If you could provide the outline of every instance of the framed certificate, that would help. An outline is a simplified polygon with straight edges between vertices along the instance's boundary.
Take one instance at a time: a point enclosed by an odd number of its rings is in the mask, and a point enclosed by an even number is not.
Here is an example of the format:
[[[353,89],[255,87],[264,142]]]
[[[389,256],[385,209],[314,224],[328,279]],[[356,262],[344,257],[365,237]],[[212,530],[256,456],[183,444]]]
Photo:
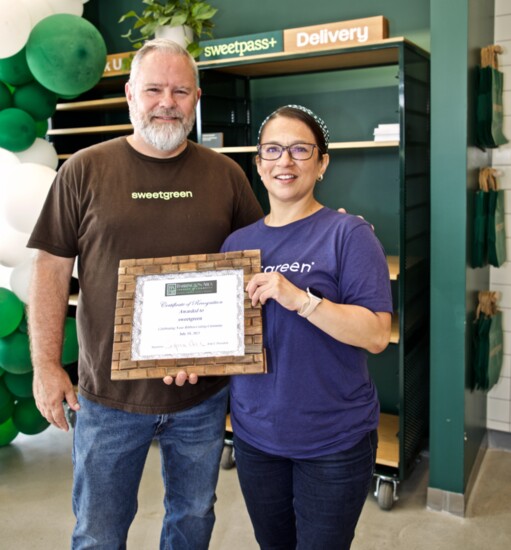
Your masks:
[[[244,290],[249,279],[261,270],[260,250],[248,250],[236,252],[157,258],[120,260],[119,269],[111,377],[114,380],[123,380],[172,376],[182,370],[200,375],[219,375],[265,373],[266,367],[262,339],[262,314],[260,305],[253,307]]]

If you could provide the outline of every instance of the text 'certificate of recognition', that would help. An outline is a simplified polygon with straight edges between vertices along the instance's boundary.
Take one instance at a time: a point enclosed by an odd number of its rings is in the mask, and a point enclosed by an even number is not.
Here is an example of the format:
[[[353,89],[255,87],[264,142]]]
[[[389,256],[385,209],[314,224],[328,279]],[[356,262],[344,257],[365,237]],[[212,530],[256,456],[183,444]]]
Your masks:
[[[131,360],[203,357],[216,356],[244,356],[244,275],[241,269],[226,270],[199,272],[189,272],[180,274],[145,275],[137,278],[134,307]]]

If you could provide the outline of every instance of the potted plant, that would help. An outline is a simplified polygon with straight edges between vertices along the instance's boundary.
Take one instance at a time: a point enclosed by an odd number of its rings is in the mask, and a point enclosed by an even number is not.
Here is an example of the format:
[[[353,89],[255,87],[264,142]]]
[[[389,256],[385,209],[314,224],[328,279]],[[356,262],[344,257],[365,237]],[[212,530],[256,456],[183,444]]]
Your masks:
[[[136,18],[132,29],[122,36],[129,39],[135,49],[141,48],[144,41],[155,36],[164,36],[160,28],[175,28],[188,27],[189,31],[183,31],[186,38],[184,45],[193,57],[197,58],[202,50],[195,38],[199,39],[203,36],[212,36],[211,30],[214,25],[211,20],[218,10],[202,0],[141,0],[146,6],[139,16],[134,10],[129,11],[119,19],[119,24],[130,18]],[[138,31],[139,37],[132,37],[132,30]]]

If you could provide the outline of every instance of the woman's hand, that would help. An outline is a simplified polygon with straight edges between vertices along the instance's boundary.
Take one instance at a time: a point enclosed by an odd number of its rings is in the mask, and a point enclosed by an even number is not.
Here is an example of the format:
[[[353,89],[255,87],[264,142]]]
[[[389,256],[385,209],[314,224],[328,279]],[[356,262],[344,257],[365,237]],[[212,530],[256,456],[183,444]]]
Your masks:
[[[302,306],[308,299],[306,292],[300,289],[290,282],[281,273],[275,272],[270,273],[258,273],[248,283],[246,290],[253,306],[256,306],[260,302],[263,306],[270,298],[276,301],[283,307],[291,311],[299,311]]]

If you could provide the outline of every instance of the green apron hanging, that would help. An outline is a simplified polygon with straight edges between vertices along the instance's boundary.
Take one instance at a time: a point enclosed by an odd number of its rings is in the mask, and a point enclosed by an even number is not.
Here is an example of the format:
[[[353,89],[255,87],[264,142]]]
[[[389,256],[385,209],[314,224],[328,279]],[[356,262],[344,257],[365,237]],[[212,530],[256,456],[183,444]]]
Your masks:
[[[501,46],[489,46],[481,50],[481,65],[478,71],[477,80],[476,107],[476,142],[479,147],[484,148],[495,148],[508,142],[503,132],[503,123],[504,119],[503,104],[503,97],[504,77],[503,73],[498,70],[498,61],[497,54],[502,52]]]
[[[497,293],[489,291],[480,291],[479,296],[479,302],[474,323],[473,342],[473,363],[471,388],[489,391],[499,380],[503,359],[503,343],[502,314],[496,307]]]
[[[488,214],[488,199],[489,197],[487,183],[487,168],[482,168],[479,173],[479,189],[474,196],[474,209],[471,263],[472,267],[482,267],[487,264],[487,259],[488,255],[487,246]]]
[[[500,267],[506,260],[506,237],[505,222],[504,199],[504,191],[498,189],[498,181],[496,175],[496,170],[490,170],[488,180],[489,184],[488,199],[488,262],[495,267]]]

